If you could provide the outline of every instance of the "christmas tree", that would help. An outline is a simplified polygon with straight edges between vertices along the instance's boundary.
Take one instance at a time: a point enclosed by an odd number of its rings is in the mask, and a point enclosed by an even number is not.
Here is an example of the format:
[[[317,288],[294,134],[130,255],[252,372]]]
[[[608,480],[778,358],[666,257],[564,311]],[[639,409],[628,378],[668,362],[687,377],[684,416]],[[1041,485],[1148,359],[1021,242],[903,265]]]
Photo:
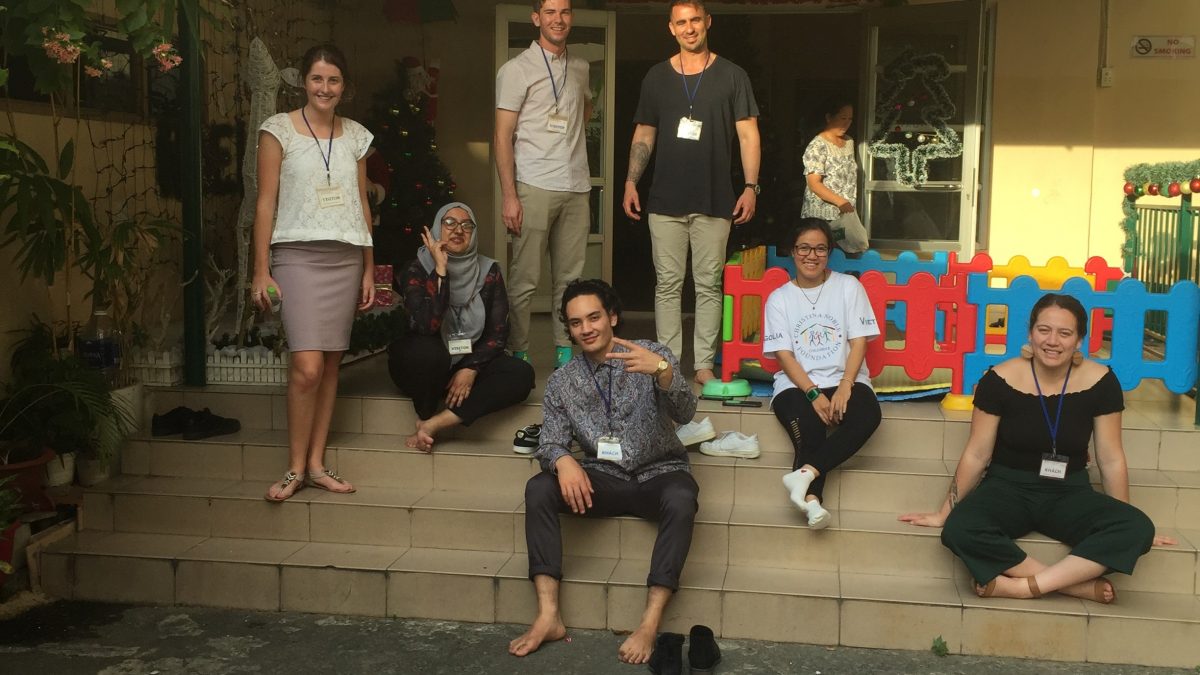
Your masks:
[[[393,85],[375,95],[370,118],[366,124],[374,135],[374,152],[367,157],[368,180],[373,184],[371,190],[383,193],[382,202],[373,199],[373,211],[377,217],[374,235],[376,263],[402,266],[415,257],[423,227],[431,225],[438,209],[453,198],[456,187],[447,169],[438,158],[433,118],[436,112],[436,67],[434,77],[412,57],[397,62],[397,79]]]

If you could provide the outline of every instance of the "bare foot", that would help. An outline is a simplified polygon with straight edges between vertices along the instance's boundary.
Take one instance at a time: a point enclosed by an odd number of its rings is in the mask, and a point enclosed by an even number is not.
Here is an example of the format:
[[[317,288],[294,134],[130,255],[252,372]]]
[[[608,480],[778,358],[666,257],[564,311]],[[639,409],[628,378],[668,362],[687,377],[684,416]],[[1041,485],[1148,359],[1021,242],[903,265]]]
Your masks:
[[[423,422],[418,422],[414,434],[407,437],[405,443],[407,447],[417,449],[426,452],[432,452],[433,448],[434,440],[433,436],[427,431]]]
[[[1104,604],[1110,604],[1115,598],[1115,590],[1111,582],[1102,576],[1096,579],[1084,581],[1058,590],[1059,593],[1078,598],[1098,602]]]
[[[1033,596],[1028,581],[1024,578],[1015,578],[999,575],[986,586],[976,585],[975,590],[980,597],[992,597],[1026,599],[1031,599]],[[992,587],[989,594],[987,591],[988,587]]]
[[[713,379],[716,377],[714,371],[711,369],[701,369],[696,371],[694,378],[694,381],[698,384],[702,386],[708,381]]]
[[[544,643],[563,639],[566,635],[566,628],[557,614],[546,616],[538,616],[527,632],[510,642],[509,653],[515,656],[522,657],[534,652]]]
[[[648,662],[651,654],[655,639],[655,631],[650,631],[640,626],[636,631],[632,633],[620,647],[618,653],[619,661],[630,664],[643,664]]]

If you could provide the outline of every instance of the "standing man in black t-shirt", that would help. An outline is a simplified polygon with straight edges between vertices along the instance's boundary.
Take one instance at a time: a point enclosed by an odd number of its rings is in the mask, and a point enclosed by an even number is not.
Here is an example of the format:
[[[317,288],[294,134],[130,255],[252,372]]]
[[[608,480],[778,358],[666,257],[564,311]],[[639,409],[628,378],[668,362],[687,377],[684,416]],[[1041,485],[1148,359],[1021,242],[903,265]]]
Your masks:
[[[707,32],[713,21],[701,0],[671,0],[669,30],[679,44],[680,54],[652,67],[644,78],[636,115],[623,203],[626,216],[640,221],[642,208],[636,187],[655,147],[658,153],[648,201],[649,223],[656,274],[655,310],[657,341],[667,346],[678,357],[682,357],[681,295],[690,245],[696,301],[694,352],[695,379],[700,385],[714,377],[713,368],[722,315],[722,274],[730,225],[748,222],[755,212],[760,162],[760,138],[757,123],[758,109],[746,71],[707,49]],[[732,141],[736,132],[746,184],[735,198],[730,179]]]

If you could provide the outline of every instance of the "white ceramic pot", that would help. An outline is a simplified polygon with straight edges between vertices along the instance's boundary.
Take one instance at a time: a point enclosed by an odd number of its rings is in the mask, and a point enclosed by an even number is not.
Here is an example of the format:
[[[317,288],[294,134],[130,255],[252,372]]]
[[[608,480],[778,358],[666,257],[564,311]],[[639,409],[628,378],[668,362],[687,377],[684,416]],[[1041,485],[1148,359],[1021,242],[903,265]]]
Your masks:
[[[126,411],[133,419],[134,427],[132,431],[136,433],[144,428],[146,419],[144,400],[144,386],[140,382],[110,391],[110,395],[115,405]]]
[[[91,487],[107,480],[112,476],[112,463],[106,460],[98,459],[79,458],[76,465],[78,481],[82,486]]]
[[[69,485],[73,482],[75,477],[77,452],[68,452],[59,454],[45,465],[45,479],[44,484],[48,487],[57,487]]]

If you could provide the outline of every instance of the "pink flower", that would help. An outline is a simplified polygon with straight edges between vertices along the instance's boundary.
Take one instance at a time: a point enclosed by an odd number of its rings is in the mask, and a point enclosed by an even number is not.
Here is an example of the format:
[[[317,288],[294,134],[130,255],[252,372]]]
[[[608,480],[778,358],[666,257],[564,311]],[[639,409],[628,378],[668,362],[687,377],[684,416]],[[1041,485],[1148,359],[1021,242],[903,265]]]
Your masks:
[[[108,58],[101,58],[100,61],[100,66],[105,70],[112,70],[114,66],[113,61]]]
[[[85,66],[84,71],[87,76],[94,78],[98,78],[102,76],[103,72],[95,67],[89,66]]]
[[[164,42],[156,46],[152,50],[152,54],[157,61],[161,72],[166,72],[176,67],[182,62],[182,58],[176,51],[171,43]]]
[[[59,31],[49,27],[42,27],[42,33],[45,38],[42,44],[44,50],[49,58],[61,64],[68,64],[75,63],[82,50],[81,46],[73,41],[68,33]]]

